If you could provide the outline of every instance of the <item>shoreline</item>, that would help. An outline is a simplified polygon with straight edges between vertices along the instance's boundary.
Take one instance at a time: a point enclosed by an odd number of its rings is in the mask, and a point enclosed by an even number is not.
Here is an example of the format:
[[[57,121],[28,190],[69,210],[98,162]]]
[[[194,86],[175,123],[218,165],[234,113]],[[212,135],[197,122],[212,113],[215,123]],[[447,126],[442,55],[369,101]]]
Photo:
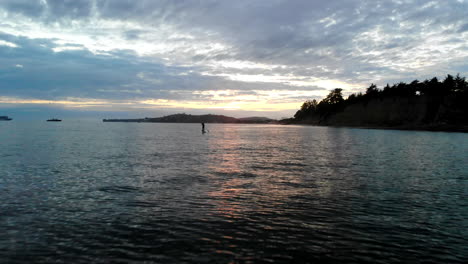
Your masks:
[[[461,126],[447,125],[437,125],[415,126],[386,126],[364,125],[323,125],[319,124],[301,123],[280,123],[283,125],[295,125],[314,126],[323,127],[346,128],[370,129],[394,130],[415,131],[440,132],[463,133],[468,133],[468,126],[464,126],[460,127]]]

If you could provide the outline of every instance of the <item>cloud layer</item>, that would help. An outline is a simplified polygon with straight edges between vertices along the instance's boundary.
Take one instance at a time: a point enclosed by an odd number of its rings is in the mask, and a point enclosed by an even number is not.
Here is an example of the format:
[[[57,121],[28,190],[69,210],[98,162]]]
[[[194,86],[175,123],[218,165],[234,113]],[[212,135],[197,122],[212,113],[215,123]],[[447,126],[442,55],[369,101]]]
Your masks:
[[[255,110],[267,111],[270,116],[290,114],[306,99],[323,97],[331,88],[342,87],[346,93],[362,90],[372,82],[380,84],[459,73],[466,76],[468,72],[468,25],[466,21],[468,3],[463,0],[433,1],[411,1],[407,0],[383,1],[314,1],[310,0],[230,1],[79,0],[70,1],[54,0],[1,0],[0,8],[0,105],[48,102],[60,102],[56,106],[74,106],[129,110],[122,105],[131,105],[133,109],[204,109]],[[98,101],[97,105],[83,103]]]

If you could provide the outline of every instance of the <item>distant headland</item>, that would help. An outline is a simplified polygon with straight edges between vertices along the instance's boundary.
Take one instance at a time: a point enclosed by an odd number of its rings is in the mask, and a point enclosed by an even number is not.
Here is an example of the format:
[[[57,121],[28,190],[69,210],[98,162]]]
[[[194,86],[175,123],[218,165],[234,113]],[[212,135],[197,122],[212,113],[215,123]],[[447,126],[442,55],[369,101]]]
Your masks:
[[[237,118],[221,115],[215,115],[211,114],[203,115],[193,115],[182,113],[184,114],[177,114],[160,117],[152,118],[147,117],[138,119],[103,119],[103,122],[136,122],[159,123],[241,123],[260,124],[277,123],[276,120],[264,117],[255,117]]]
[[[468,83],[464,77],[448,75],[442,82],[435,77],[421,82],[416,79],[410,83],[400,82],[391,86],[387,84],[382,90],[372,83],[365,93],[352,94],[345,100],[342,95],[342,89],[337,88],[331,91],[329,95],[319,102],[315,100],[309,100],[303,103],[302,107],[297,111],[293,118],[281,120],[280,123],[287,124],[306,124],[326,126],[340,126],[399,129],[468,132]]]

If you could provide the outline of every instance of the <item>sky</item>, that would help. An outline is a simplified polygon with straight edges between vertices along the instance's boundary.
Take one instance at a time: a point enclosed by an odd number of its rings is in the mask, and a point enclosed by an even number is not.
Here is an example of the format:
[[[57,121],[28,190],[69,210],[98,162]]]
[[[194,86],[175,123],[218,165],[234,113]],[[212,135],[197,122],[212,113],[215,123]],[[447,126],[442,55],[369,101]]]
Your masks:
[[[345,96],[351,93],[363,91],[372,83],[382,86],[403,81],[422,80],[436,76],[442,78],[448,74],[468,76],[468,0],[421,1],[401,0],[326,0],[239,0],[233,1],[213,0],[0,0],[0,114],[23,118],[40,118],[53,116],[110,118],[121,117],[153,117],[177,113],[200,114],[223,114],[236,117],[263,116],[274,118],[292,117],[306,99],[323,99],[333,88],[342,88]]]

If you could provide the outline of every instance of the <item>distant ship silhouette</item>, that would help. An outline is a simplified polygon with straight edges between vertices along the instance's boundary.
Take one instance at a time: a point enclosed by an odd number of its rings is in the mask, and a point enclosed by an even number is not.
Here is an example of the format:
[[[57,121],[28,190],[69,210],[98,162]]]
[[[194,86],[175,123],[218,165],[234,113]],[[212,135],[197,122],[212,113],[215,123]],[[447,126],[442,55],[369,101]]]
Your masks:
[[[52,119],[48,119],[47,122],[61,122],[62,120],[61,119],[53,118]]]
[[[7,116],[0,116],[0,121],[9,121],[13,119],[11,118],[10,118]]]

